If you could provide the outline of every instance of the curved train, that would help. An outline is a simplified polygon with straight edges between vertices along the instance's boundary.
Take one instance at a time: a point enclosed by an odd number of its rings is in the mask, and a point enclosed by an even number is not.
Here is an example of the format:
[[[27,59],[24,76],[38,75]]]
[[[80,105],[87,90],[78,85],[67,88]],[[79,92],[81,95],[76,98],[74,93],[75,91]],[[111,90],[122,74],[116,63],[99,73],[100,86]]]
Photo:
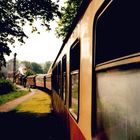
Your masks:
[[[36,75],[32,75],[27,77],[27,86],[31,87],[32,88],[39,87],[37,88],[48,89],[46,90],[51,91],[52,87],[51,89],[51,74],[38,74]]]
[[[73,140],[129,140],[127,139],[136,140],[140,139],[140,110],[139,106],[140,98],[140,43],[139,39],[140,27],[139,15],[140,11],[138,1],[122,0],[84,0],[82,3],[78,13],[74,20],[72,25],[52,66],[51,67],[52,72],[49,78],[51,84],[50,88],[52,91],[52,100],[54,109],[63,119],[68,131],[68,139]],[[49,86],[44,84],[45,87]]]

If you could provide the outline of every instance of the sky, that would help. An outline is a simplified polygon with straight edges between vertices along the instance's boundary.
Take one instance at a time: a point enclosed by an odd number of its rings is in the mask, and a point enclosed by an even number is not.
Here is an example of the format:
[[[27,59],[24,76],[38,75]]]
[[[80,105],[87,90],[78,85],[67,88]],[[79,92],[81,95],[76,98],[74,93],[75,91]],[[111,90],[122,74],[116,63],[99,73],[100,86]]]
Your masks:
[[[16,58],[21,61],[27,61],[40,63],[44,63],[47,61],[54,61],[54,60],[58,53],[62,44],[62,40],[57,38],[56,37],[54,31],[54,30],[57,25],[57,23],[56,22],[52,22],[51,25],[52,30],[48,32],[44,30],[46,29],[40,25],[39,21],[38,20],[35,24],[39,30],[40,32],[40,34],[35,33],[31,33],[31,27],[28,25],[27,24],[24,28],[25,33],[27,34],[29,38],[27,39],[25,39],[25,44],[24,44],[21,46],[20,44],[16,43],[15,48],[11,47],[9,48],[13,51],[12,52],[7,58],[7,56],[5,57],[7,61],[13,58],[15,52],[16,54],[17,52],[17,56]],[[63,0],[61,2],[60,0],[61,6]]]

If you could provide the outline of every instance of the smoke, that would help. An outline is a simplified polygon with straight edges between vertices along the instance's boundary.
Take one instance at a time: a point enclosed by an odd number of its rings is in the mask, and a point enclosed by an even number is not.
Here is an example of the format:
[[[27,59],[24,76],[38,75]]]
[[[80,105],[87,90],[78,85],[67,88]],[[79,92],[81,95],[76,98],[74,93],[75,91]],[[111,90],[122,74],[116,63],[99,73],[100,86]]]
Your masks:
[[[25,75],[25,74],[27,71],[27,69],[25,65],[24,64],[20,64],[19,69],[18,67],[19,72],[23,75]]]

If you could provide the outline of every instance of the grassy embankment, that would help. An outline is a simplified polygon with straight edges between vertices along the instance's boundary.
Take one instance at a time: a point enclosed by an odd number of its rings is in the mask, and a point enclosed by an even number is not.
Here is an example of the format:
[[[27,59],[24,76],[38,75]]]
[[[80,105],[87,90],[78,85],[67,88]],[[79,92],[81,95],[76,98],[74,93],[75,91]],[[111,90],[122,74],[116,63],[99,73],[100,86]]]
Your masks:
[[[0,105],[12,100],[24,95],[26,95],[26,94],[30,92],[26,90],[24,90],[16,89],[16,91],[13,91],[7,94],[1,95],[0,96]]]
[[[16,98],[17,98],[26,94],[30,92],[27,90],[22,90],[13,84],[11,81],[3,79],[0,79],[0,105],[1,105]]]
[[[34,95],[33,96],[32,98],[26,101],[25,101],[19,105],[16,109],[17,112],[29,113],[38,114],[36,115],[46,114],[51,112],[51,97],[44,92],[42,91],[36,91],[38,92]]]

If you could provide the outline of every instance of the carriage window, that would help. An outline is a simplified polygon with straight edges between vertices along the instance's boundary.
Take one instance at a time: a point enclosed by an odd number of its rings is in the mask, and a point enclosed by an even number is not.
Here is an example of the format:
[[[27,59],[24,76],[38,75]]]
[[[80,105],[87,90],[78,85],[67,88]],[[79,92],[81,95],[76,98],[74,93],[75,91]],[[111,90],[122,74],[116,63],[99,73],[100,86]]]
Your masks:
[[[45,84],[47,85],[45,85],[47,89],[49,89],[50,91],[51,87],[51,75],[46,75],[46,83]]]
[[[139,15],[139,4],[135,2],[122,0],[117,0],[119,1],[113,1],[112,3],[99,18],[97,22],[96,31],[96,64],[99,64],[105,62],[122,57],[138,53],[140,52],[140,35],[139,37],[140,29],[140,20],[138,19]],[[131,7],[136,7],[134,8]],[[134,9],[132,10],[129,9]]]
[[[58,70],[57,68],[58,71],[57,80],[58,90],[57,88],[59,96],[61,93],[61,62],[59,62],[58,65]]]
[[[55,79],[54,81],[55,77],[54,79],[55,75],[55,72],[53,68],[52,73],[52,90],[56,89],[55,88]]]
[[[66,76],[66,55],[65,55],[62,60],[62,84],[63,82],[62,87],[63,85],[62,90],[62,94],[63,92],[62,97],[66,105],[66,93],[67,89],[66,84],[67,83]]]
[[[54,68],[53,73],[52,82],[53,88],[59,95],[60,87],[59,82],[60,80],[59,79],[60,75],[59,77],[60,73],[60,63]]]
[[[77,44],[73,46],[70,51],[70,110],[73,116],[76,120],[78,119],[79,105],[79,77],[80,61],[80,43],[78,42],[79,43],[75,43]]]
[[[56,66],[53,70],[52,79],[52,86],[55,91],[57,91],[57,68]]]
[[[131,139],[136,140],[140,138],[140,127],[137,127],[140,123],[139,115],[140,109],[135,110],[139,104],[140,100],[139,95],[140,71],[139,67],[139,63],[135,64],[127,65],[124,63],[122,63],[122,66],[116,67],[112,67],[112,68],[99,71],[96,71],[96,82],[95,86],[96,94],[93,91],[93,96],[97,100],[93,102],[94,106],[96,104],[96,108],[94,107],[93,112],[97,111],[93,115],[93,119],[97,122],[94,122],[95,126],[93,126],[95,129],[93,133],[97,135],[98,139],[102,139],[102,138],[110,140],[126,140]],[[100,64],[115,59],[122,58],[127,61],[126,56],[130,56],[139,55],[140,49],[139,32],[140,34],[140,20],[138,19],[140,11],[138,1],[133,2],[124,0],[114,0],[111,4],[98,19],[96,29],[96,64]],[[137,60],[137,56],[136,58],[133,60]]]

